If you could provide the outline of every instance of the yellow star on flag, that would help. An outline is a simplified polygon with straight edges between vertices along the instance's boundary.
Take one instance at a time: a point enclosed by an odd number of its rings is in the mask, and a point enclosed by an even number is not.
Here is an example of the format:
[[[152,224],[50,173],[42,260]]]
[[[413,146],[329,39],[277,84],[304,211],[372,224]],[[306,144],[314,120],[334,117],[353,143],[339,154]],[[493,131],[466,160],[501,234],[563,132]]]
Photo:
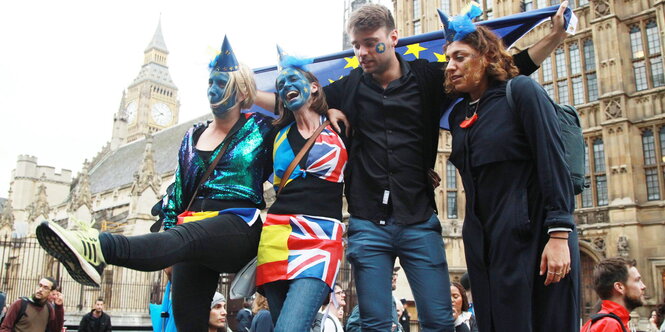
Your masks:
[[[427,48],[422,47],[421,48],[420,43],[414,43],[416,44],[407,45],[407,51],[403,55],[412,54],[418,59],[419,57],[419,53],[422,51],[427,50]]]
[[[335,81],[336,80],[328,79],[329,83],[334,83]],[[341,75],[338,79],[338,80],[343,78],[345,76]]]
[[[343,58],[347,61],[347,63],[344,68],[352,68],[354,69],[358,67],[359,66],[359,62],[356,56],[355,56],[351,58],[347,57]]]
[[[437,62],[447,62],[447,59],[445,54],[439,54],[435,52],[432,53],[436,56],[437,60]]]

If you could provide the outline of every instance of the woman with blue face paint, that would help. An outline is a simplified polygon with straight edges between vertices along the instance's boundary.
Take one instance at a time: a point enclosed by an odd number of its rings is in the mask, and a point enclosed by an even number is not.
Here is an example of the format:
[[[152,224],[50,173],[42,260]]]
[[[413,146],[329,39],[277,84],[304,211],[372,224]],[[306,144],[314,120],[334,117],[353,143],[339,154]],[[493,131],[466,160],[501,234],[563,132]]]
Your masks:
[[[342,204],[343,174],[347,159],[346,148],[340,137],[327,123],[324,115],[328,109],[323,90],[315,77],[304,69],[304,61],[287,56],[281,61],[282,68],[276,80],[276,88],[279,98],[279,119],[274,123],[278,131],[273,146],[274,186],[278,193],[275,201],[268,211],[259,246],[257,270],[257,286],[262,288],[268,301],[276,332],[291,331],[309,331],[313,320],[324,299],[331,293],[342,257],[342,236],[345,230],[342,221]],[[316,140],[288,177],[286,170],[310,138]]]
[[[259,209],[264,208],[263,185],[270,173],[270,155],[273,133],[272,119],[255,113],[240,113],[252,105],[256,92],[252,70],[238,63],[226,37],[221,52],[210,65],[208,96],[214,117],[212,121],[196,124],[185,134],[180,148],[173,190],[164,200],[163,207],[165,232],[130,237],[99,232],[88,225],[81,225],[78,231],[68,231],[54,223],[45,222],[37,228],[37,237],[47,252],[63,262],[72,277],[82,284],[99,286],[103,269],[107,263],[143,271],[153,271],[172,266],[172,306],[178,331],[207,331],[210,303],[217,287],[220,273],[235,273],[256,256],[262,226]],[[210,167],[218,157],[216,167]]]

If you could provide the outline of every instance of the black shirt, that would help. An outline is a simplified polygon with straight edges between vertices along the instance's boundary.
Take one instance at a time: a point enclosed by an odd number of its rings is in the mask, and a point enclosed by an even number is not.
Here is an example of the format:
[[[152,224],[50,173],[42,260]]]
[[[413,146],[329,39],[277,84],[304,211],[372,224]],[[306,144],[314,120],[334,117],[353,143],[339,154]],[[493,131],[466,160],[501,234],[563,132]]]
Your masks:
[[[365,202],[370,209],[381,211],[379,223],[392,214],[399,223],[410,223],[423,221],[429,219],[433,212],[427,193],[428,184],[424,174],[423,131],[421,98],[416,80],[411,72],[409,64],[398,56],[402,71],[401,77],[389,83],[385,90],[370,74],[363,74],[358,87],[356,103],[358,108],[363,110],[362,116],[358,117],[354,140],[362,142],[353,156],[354,170],[351,174],[350,182],[354,184],[349,188],[351,197],[366,197],[370,199]]]

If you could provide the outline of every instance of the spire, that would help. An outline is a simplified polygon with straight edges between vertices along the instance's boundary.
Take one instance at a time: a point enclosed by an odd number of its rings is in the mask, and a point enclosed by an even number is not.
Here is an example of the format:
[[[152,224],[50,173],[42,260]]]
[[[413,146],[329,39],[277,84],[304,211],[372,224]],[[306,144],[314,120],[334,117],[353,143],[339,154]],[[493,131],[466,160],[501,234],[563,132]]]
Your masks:
[[[169,53],[166,46],[162,33],[161,24],[161,14],[160,17],[157,28],[153,37],[151,41],[145,50],[145,52],[147,52],[154,48],[164,52],[165,53]]]

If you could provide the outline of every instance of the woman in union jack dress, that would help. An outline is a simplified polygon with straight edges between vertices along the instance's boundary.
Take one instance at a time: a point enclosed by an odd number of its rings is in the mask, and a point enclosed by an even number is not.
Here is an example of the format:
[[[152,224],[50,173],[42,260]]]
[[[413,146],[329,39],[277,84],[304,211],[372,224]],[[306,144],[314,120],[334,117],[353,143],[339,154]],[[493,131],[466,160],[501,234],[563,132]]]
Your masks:
[[[318,81],[312,74],[304,69],[304,61],[286,55],[281,62],[282,68],[276,81],[276,89],[279,96],[279,117],[274,124],[278,130],[273,148],[274,185],[276,190],[284,182],[283,188],[270,208],[261,235],[258,252],[257,283],[263,290],[268,300],[276,331],[308,331],[323,300],[329,295],[334,284],[343,253],[342,242],[344,227],[341,221],[342,215],[343,174],[347,161],[347,150],[340,136],[328,125],[314,138],[315,142],[288,177],[284,178],[286,170],[306,142],[325,121],[325,114],[328,109],[323,90]]]

